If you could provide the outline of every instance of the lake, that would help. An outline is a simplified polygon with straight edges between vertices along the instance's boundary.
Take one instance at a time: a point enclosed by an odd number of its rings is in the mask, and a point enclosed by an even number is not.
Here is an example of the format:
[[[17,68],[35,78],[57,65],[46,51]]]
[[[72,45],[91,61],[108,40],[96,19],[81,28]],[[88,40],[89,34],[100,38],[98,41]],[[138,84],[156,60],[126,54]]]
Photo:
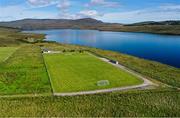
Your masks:
[[[25,32],[42,33],[47,34],[46,39],[47,40],[52,41],[56,41],[61,43],[74,44],[95,47],[97,48],[109,50],[116,51],[127,54],[146,59],[156,61],[176,67],[180,68],[180,36],[166,35],[151,34],[145,33],[140,33],[120,32],[101,31],[93,30],[79,30],[65,29],[61,29],[59,30],[45,30],[27,31]]]

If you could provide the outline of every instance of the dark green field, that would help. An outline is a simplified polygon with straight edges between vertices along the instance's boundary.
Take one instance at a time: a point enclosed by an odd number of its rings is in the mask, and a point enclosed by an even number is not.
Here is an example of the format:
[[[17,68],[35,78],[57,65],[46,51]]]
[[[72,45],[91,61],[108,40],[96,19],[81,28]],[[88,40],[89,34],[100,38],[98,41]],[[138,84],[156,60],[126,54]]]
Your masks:
[[[102,61],[96,57],[86,52],[81,53],[77,52],[65,52],[67,53],[59,54],[44,54],[44,56],[51,79],[53,88],[55,92],[62,92],[60,93],[67,92],[74,92],[94,90],[111,88],[129,86],[142,84],[143,82],[142,80],[120,69],[115,67],[112,65]],[[99,86],[98,87],[97,82],[103,80],[107,80],[109,81],[109,85],[103,86]]]
[[[61,44],[41,41],[39,35],[31,34],[21,34],[17,29],[0,28],[0,54],[1,58],[0,67],[0,117],[6,117],[10,116],[19,117],[43,117],[47,116],[55,117],[59,116],[64,117],[72,116],[76,117],[80,116],[85,117],[118,117],[122,116],[126,117],[130,117],[134,116],[139,117],[180,117],[180,91],[176,88],[180,86],[180,69],[166,65],[126,55],[115,52],[80,46]],[[97,55],[117,60],[125,66],[145,76],[160,86],[151,90],[136,90],[120,92],[92,95],[88,95],[65,97],[52,96],[52,90],[51,85],[44,62],[40,47],[44,47],[52,50],[56,50],[66,52],[83,51],[81,50],[89,51]],[[32,42],[27,40],[31,39],[33,35],[36,40]],[[3,61],[6,57],[8,60]],[[27,93],[28,95],[23,97],[22,95],[26,95]],[[42,43],[35,43],[40,42]]]
[[[0,69],[0,94],[23,94],[42,93],[51,92],[51,89],[46,71],[44,65],[42,57],[40,48],[36,46],[31,45],[27,45],[21,47],[9,58],[4,62],[0,64],[1,68]]]
[[[51,43],[46,43],[42,44],[37,44],[39,45],[43,45],[48,48],[54,50],[70,51],[73,50],[86,50],[98,55],[99,56],[105,57],[111,59],[117,60],[123,65],[139,73],[140,73],[148,78],[153,78],[151,79],[156,80],[166,84],[170,85],[174,87],[180,87],[180,69],[176,68],[163,64],[157,62],[151,61],[146,60],[131,56],[123,54],[117,52],[109,51],[98,49],[85,47],[81,46],[70,45]]]

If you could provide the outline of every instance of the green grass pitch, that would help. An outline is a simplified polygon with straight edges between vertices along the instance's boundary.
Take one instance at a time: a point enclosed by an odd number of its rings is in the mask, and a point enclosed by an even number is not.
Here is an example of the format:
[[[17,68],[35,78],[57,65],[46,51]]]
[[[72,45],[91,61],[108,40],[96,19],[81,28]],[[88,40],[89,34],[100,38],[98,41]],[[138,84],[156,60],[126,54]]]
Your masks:
[[[85,52],[86,53],[73,53],[53,54],[44,54],[45,61],[50,75],[54,92],[75,92],[84,91],[95,90],[111,88],[128,86],[140,84],[142,83],[142,80],[141,80],[130,74],[124,71],[117,68],[112,65],[102,61],[96,57]],[[99,86],[98,87],[97,82],[101,80],[108,80],[110,84],[105,86]]]

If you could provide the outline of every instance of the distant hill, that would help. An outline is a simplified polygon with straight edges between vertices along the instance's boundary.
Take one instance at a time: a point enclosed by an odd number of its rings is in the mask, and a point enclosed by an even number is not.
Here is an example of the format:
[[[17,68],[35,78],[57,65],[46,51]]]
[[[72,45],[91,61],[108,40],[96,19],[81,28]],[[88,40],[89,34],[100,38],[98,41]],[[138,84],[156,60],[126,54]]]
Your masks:
[[[163,34],[176,35],[180,35],[180,21],[164,21],[158,22],[152,21],[142,22],[124,25],[119,23],[106,23],[99,20],[94,19],[90,18],[85,18],[83,19],[72,20],[68,19],[26,19],[14,21],[6,22],[0,22],[0,26],[9,27],[18,28],[22,30],[36,30],[41,29],[39,30],[48,29],[88,29],[104,31],[108,31],[125,32],[141,32],[150,33]]]
[[[130,24],[127,26],[137,26],[150,25],[180,25],[180,20],[176,20],[178,21],[159,21],[161,22],[150,21],[142,22]]]
[[[89,18],[85,18],[83,19],[72,20],[66,19],[26,19],[14,21],[6,22],[0,22],[0,26],[4,26],[8,27],[19,28],[24,30],[28,30],[43,29],[50,29],[54,28],[52,29],[63,28],[78,28],[90,26],[100,25],[104,24],[103,22],[95,19]]]

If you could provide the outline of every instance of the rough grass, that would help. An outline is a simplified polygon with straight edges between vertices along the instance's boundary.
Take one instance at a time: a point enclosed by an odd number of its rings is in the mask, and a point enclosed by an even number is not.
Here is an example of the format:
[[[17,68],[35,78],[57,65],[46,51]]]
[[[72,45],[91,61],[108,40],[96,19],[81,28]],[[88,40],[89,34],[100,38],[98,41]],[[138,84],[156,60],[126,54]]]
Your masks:
[[[40,48],[36,46],[31,45],[27,45],[18,49],[9,59],[4,62],[0,64],[0,94],[21,94],[38,93],[51,92],[51,89],[48,77],[46,71],[43,61]]]
[[[17,47],[0,47],[0,64],[3,60],[4,62],[10,55],[11,57],[11,53],[12,54],[16,51]]]
[[[6,28],[0,27],[0,46],[12,46],[21,44],[22,42],[18,40],[16,40],[16,37],[15,37],[9,36],[18,32],[19,31],[14,29],[8,28]]]
[[[141,91],[142,92],[128,93],[112,93],[108,94],[88,95],[84,96],[66,97],[41,97],[35,98],[37,97],[31,98],[0,98],[0,116],[3,117],[7,116],[24,117],[45,117],[51,116],[58,117],[81,117],[121,117],[119,116],[126,117],[164,117],[180,117],[180,92],[176,91],[151,91],[147,92]]]
[[[100,89],[118,87],[128,86],[135,85],[143,83],[143,81],[128,73],[112,65],[102,61],[96,57],[85,52],[84,53],[74,52],[75,53],[65,52],[67,53],[59,54],[44,54],[44,56],[47,66],[47,68],[50,74],[54,91],[57,92],[71,92],[84,91]],[[101,80],[107,80],[111,83],[109,85],[101,86],[97,86],[97,82]]]
[[[174,87],[179,87],[180,89],[180,69],[163,64],[157,62],[151,61],[146,60],[131,56],[118,53],[117,52],[107,51],[96,49],[90,49],[90,50],[99,55],[109,58],[117,60],[122,64],[127,67],[150,78],[154,79],[166,84],[170,85]]]
[[[39,34],[23,33],[19,31],[21,30],[16,29],[1,27],[0,28],[0,46],[14,46],[21,45],[27,43],[33,43],[42,41],[44,39],[44,35],[43,34]]]

